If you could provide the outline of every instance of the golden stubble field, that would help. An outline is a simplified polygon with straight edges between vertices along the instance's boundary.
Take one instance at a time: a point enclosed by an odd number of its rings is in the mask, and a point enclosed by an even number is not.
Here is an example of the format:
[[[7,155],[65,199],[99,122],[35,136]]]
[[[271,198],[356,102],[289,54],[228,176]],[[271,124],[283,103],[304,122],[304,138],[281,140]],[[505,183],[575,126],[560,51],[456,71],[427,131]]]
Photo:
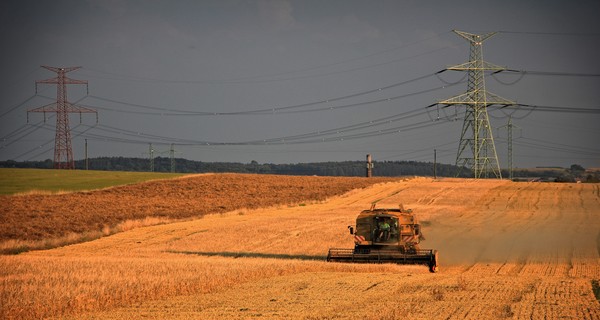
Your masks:
[[[378,184],[320,202],[303,205],[284,205],[265,209],[237,210],[196,220],[136,229],[86,243],[50,250],[0,257],[0,318],[49,318],[106,319],[140,318],[209,319],[285,318],[302,319],[498,319],[600,319],[600,305],[593,293],[592,283],[600,279],[600,189],[598,184],[517,183],[508,181],[416,178]],[[422,266],[329,264],[323,260],[329,247],[351,247],[353,243],[347,229],[359,212],[379,200],[378,207],[396,206],[400,203],[413,210],[425,224],[422,247],[439,249],[441,256],[441,271],[432,275]]]

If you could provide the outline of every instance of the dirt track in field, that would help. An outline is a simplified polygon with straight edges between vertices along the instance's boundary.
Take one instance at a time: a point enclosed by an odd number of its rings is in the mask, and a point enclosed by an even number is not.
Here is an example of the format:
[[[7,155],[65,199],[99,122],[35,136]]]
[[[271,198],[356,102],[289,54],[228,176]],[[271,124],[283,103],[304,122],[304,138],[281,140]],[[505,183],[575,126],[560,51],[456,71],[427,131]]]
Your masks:
[[[405,181],[392,182],[354,191],[318,204],[262,209],[206,217],[200,220],[134,230],[88,243],[15,257],[8,265],[51,260],[59,273],[66,260],[70,264],[93,260],[100,265],[116,269],[115,281],[127,282],[127,272],[135,268],[156,278],[137,278],[140,288],[120,300],[93,307],[61,311],[66,317],[108,319],[133,318],[214,318],[373,319],[501,319],[600,319],[600,305],[592,290],[592,281],[600,279],[600,189],[598,184],[513,183],[508,181],[416,178]],[[352,241],[345,226],[353,224],[356,214],[378,200],[378,207],[394,207],[401,203],[427,222],[422,247],[439,249],[441,256],[441,272],[430,275],[426,267],[389,265],[373,266],[327,263],[322,261],[329,247],[352,247]],[[94,289],[102,282],[91,275],[89,289],[77,280],[63,286],[83,286],[81,296],[107,294]],[[176,273],[194,269],[187,278],[177,278]],[[161,284],[153,279],[176,289],[160,291]],[[218,279],[207,280],[203,275],[216,273]],[[158,286],[149,293],[144,291],[144,280],[147,286]],[[168,273],[161,279],[158,272]]]

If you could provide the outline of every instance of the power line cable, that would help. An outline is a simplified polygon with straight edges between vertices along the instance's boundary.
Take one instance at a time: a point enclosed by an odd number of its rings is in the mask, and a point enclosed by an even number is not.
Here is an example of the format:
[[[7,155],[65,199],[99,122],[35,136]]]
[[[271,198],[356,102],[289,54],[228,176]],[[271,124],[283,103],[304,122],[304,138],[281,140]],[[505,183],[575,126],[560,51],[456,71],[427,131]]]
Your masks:
[[[412,154],[426,152],[430,153],[433,149],[438,149],[436,150],[440,151],[439,148],[442,147],[457,143],[454,141],[446,143],[428,147],[423,149],[413,150],[405,152],[399,154],[395,154],[387,157],[380,158],[380,160],[387,160],[392,158],[405,157]]]
[[[32,156],[25,160],[25,161],[29,161],[42,155],[51,151],[56,147],[53,146],[49,148],[48,148],[41,152],[33,156]],[[80,124],[71,129],[72,130],[74,130],[80,126],[82,125]],[[40,147],[40,148],[44,145],[49,143],[50,142],[54,141],[54,139],[38,147]],[[29,153],[35,151],[36,148],[33,149],[28,152]],[[77,137],[81,134],[79,134],[72,138],[75,138]],[[22,155],[18,157],[18,158],[22,156]],[[47,129],[50,130],[52,129]]]
[[[126,138],[113,137],[90,133],[86,133],[84,137],[90,140],[105,142],[110,142],[123,143],[141,145],[148,145],[148,143],[153,143],[159,145],[168,145],[174,142],[161,142],[159,143],[153,140],[128,139]]]
[[[596,108],[590,108],[568,107],[546,106],[523,104],[515,104],[514,107],[517,107],[525,109],[530,109],[534,111],[551,112],[565,113],[580,114],[600,114],[600,107]],[[512,108],[513,106],[505,106],[504,108]]]
[[[45,129],[46,126],[49,126],[45,123],[39,126],[40,123],[32,125],[31,125],[26,129],[22,131],[24,132],[20,132],[21,135],[17,138],[14,139],[6,144],[5,144],[1,147],[3,148],[7,147],[19,141],[35,132],[40,129]]]
[[[120,134],[131,137],[157,140],[164,143],[170,143],[200,145],[255,145],[284,144],[299,141],[302,143],[319,142],[334,140],[341,138],[353,139],[354,138],[385,134],[390,131],[398,131],[432,122],[428,121],[420,122],[388,129],[350,135],[339,136],[341,134],[399,121],[415,117],[420,115],[424,115],[427,111],[422,109],[417,109],[395,115],[332,129],[316,131],[308,133],[283,137],[239,142],[214,142],[175,138],[145,133],[104,125],[98,125],[96,129],[114,134]],[[111,137],[96,135],[95,138],[114,139]],[[123,139],[129,142],[140,142],[140,140]],[[327,136],[339,135],[333,138]],[[145,144],[148,140],[143,140]]]
[[[423,111],[423,109],[414,109],[416,110],[409,111],[391,116],[368,121],[363,122],[347,126],[332,129],[315,131],[310,133],[264,140],[261,141],[266,142],[284,140],[293,140],[317,137],[330,135],[365,129],[372,127],[388,124],[402,120],[405,120],[423,115],[428,112],[427,110]]]
[[[17,159],[36,150],[37,149],[42,147],[55,140],[53,139],[52,139],[39,146],[34,148],[23,154],[19,155],[16,159]],[[42,155],[50,151],[55,147],[53,146],[49,148],[48,148],[41,152],[23,161],[29,161]],[[95,124],[94,126],[90,126],[85,130],[76,134],[73,138],[73,139],[78,137],[95,127]],[[75,130],[83,124],[79,124],[70,130],[73,132],[77,132]],[[44,127],[44,129],[51,131],[53,130],[50,128]]]
[[[353,68],[340,71],[335,71],[313,75],[298,76],[294,77],[282,78],[278,78],[270,80],[254,81],[252,82],[275,82],[302,79],[314,78],[333,75],[339,74],[378,67],[402,61],[408,60],[419,57],[429,54],[435,53],[446,49],[455,47],[457,46],[452,45],[432,50],[422,53],[389,61],[366,66]],[[233,82],[236,83],[244,83],[242,82]]]
[[[547,141],[539,139],[523,137],[521,137],[525,140],[532,141],[536,143],[543,144],[545,144],[551,147],[554,147],[558,149],[562,149],[570,151],[585,152],[587,152],[595,154],[600,154],[600,149],[593,149],[585,147],[577,146],[570,144],[568,145],[555,142]]]
[[[160,111],[155,113],[124,110],[121,111],[105,107],[91,106],[96,108],[119,112],[138,114],[151,114],[163,116],[182,116],[187,115],[210,116],[245,115],[260,115],[280,113],[290,113],[309,112],[338,109],[376,103],[386,101],[386,99],[382,99],[359,103],[330,107],[326,107],[300,111],[289,111],[297,108],[301,108],[343,100],[382,91],[424,79],[429,77],[435,75],[449,86],[455,85],[464,82],[464,78],[456,82],[448,82],[440,78],[439,74],[448,70],[444,69],[435,73],[426,75],[386,86],[343,96],[312,102],[280,107],[272,107],[247,111],[227,112],[202,112],[150,106],[141,104],[127,102],[91,95],[89,97],[103,101],[146,109]],[[582,76],[595,77],[600,75],[592,74],[566,73],[535,71],[529,71],[507,70],[513,72],[518,72],[522,76],[527,73],[531,74],[548,75],[577,76]],[[388,100],[392,100],[433,91],[446,88],[448,86],[442,86],[403,95],[387,98]],[[506,84],[513,84],[500,81],[499,82]]]
[[[19,78],[13,81],[13,82],[4,88],[9,89],[22,82],[33,74],[39,71],[41,67],[36,67],[36,68],[24,74]]]
[[[23,124],[22,126],[12,131],[6,135],[0,138],[0,140],[5,141],[11,137],[19,134],[23,131],[31,126],[30,124]],[[40,122],[41,124],[41,121]]]
[[[50,143],[54,141],[54,137],[53,139],[51,139],[38,146],[35,147],[26,152],[21,154],[16,157],[15,156],[15,161],[16,160],[24,156],[33,152],[37,149],[41,148]],[[42,153],[45,153],[49,150],[46,150]],[[44,127],[43,125],[42,128]]]
[[[386,129],[366,132],[354,134],[343,135],[334,137],[326,138],[320,138],[309,140],[301,140],[297,141],[293,140],[284,140],[278,141],[268,142],[268,144],[301,144],[323,142],[345,141],[365,138],[372,137],[380,136],[392,134],[396,134],[402,132],[433,126],[441,124],[441,122],[432,122],[428,120],[412,123],[408,125],[395,127]]]
[[[571,154],[590,155],[600,155],[600,151],[594,151],[579,149],[574,149],[569,147],[565,147],[555,146],[555,144],[551,142],[543,142],[539,140],[524,137],[519,138],[512,143],[529,148],[559,152],[567,153]]]
[[[350,62],[361,60],[393,51],[425,42],[450,33],[452,31],[447,31],[421,40],[409,43],[403,44],[399,46],[358,57],[327,64],[323,64],[311,67],[276,73],[254,76],[242,77],[220,80],[170,80],[145,77],[131,76],[103,71],[90,68],[84,68],[87,70],[141,82],[195,84],[207,83],[208,84],[233,84],[246,83],[269,82],[275,82],[285,80],[291,80],[300,78],[315,77],[340,73],[375,67],[432,53],[457,46],[455,45],[447,46],[406,58],[402,58],[369,66],[361,67],[323,74],[282,78],[259,80],[262,78],[271,78],[291,74],[328,68]]]
[[[600,74],[594,73],[579,73],[569,72],[547,71],[525,70],[508,69],[497,71],[491,74],[508,72],[509,73],[519,73],[523,75],[529,75],[552,76],[558,76],[579,77],[600,77]]]
[[[512,109],[508,114],[506,111],[509,107],[513,107],[511,106],[504,106],[497,108],[494,110],[498,110],[503,113],[504,116],[495,116],[491,113],[488,113],[489,116],[495,119],[503,119],[508,117],[512,117],[513,119],[520,120],[527,118],[530,115],[535,111],[535,108],[528,108],[523,110],[516,108],[509,108]],[[524,115],[520,116],[515,116],[515,114],[520,111],[527,111]],[[493,109],[496,106],[492,106]]]
[[[285,114],[290,114],[314,112],[329,111],[339,110],[349,108],[363,106],[392,101],[444,89],[461,83],[453,83],[455,84],[446,85],[400,95],[379,99],[340,105],[335,105],[323,107],[304,110],[288,110],[276,112],[282,108],[270,109],[271,110],[276,110],[269,113],[264,113],[263,110],[259,112],[255,112],[251,111],[245,112],[218,113],[210,112],[195,112],[191,113],[187,112],[167,112],[168,109],[156,107],[147,107],[156,110],[165,110],[165,112],[148,112],[140,111],[122,110],[94,105],[84,104],[80,104],[83,106],[96,109],[123,113],[149,115],[162,116],[213,116],[250,115],[262,115]],[[135,105],[138,107],[143,107],[140,105]]]
[[[504,85],[514,85],[523,79],[525,75],[526,74],[522,72],[519,77],[515,80],[511,82],[507,82],[499,79],[496,75],[499,72],[493,72],[491,75],[496,81]]]
[[[448,69],[445,69],[440,71],[435,74],[439,80],[443,82],[448,85],[454,85],[459,83],[463,83],[466,78],[468,75],[468,73],[464,73],[462,77],[458,81],[454,82],[452,82],[445,80],[442,78],[440,76],[441,73],[447,70]]]
[[[247,111],[223,112],[200,112],[150,106],[141,104],[132,103],[91,95],[89,97],[103,101],[147,109],[154,110],[158,110],[170,112],[174,112],[174,115],[191,115],[214,116],[243,115],[268,114],[279,113],[285,111],[339,101],[352,98],[383,91],[425,79],[434,75],[446,71],[442,70],[440,71],[411,79],[395,83],[386,86],[342,96],[311,102],[286,106],[265,108]],[[407,95],[407,96],[437,90],[445,87],[438,87]],[[401,96],[395,98],[400,98]]]
[[[596,126],[592,128],[586,128],[581,126],[581,123],[565,123],[564,120],[554,118],[554,120],[559,120],[558,122],[554,122],[545,120],[541,121],[536,119],[529,119],[530,126],[538,127],[547,128],[554,130],[558,128],[562,130],[568,129],[571,132],[577,132],[593,137],[598,135],[600,128]]]
[[[582,155],[591,156],[598,156],[600,153],[578,151],[565,148],[557,148],[549,146],[541,145],[534,143],[529,143],[517,140],[512,143],[514,144],[525,147],[531,149],[544,150],[565,153]]]
[[[267,144],[276,142],[287,141],[287,142],[296,140],[327,136],[337,134],[353,131],[395,122],[422,115],[429,112],[429,110],[419,111],[420,109],[409,111],[391,116],[381,118],[367,121],[347,126],[325,130],[321,130],[303,134],[283,137],[250,141],[235,143],[213,142],[192,140],[175,138],[143,133],[136,131],[127,130],[103,125],[99,125],[99,129],[111,133],[120,134],[124,134],[129,136],[138,137],[142,136],[147,138],[156,139],[163,141],[181,143],[204,144],[208,145],[212,144],[221,145],[256,144]]]
[[[523,31],[517,31],[503,30],[501,31],[497,31],[497,33],[512,34],[534,35],[538,35],[559,36],[600,36],[600,33],[592,32],[587,33],[583,32],[555,32]]]
[[[162,136],[157,143],[156,140],[138,140],[118,138],[108,136],[96,135],[84,135],[89,138],[106,141],[123,142],[127,143],[144,144],[152,143],[168,145],[172,143],[182,146],[233,146],[256,145],[284,145],[305,144],[342,141],[352,140],[398,133],[438,125],[443,122],[432,122],[428,121],[413,123],[408,125],[395,127],[383,130],[379,130],[355,134],[343,135],[334,137],[305,139],[304,140],[294,139],[269,139],[269,141],[260,140],[236,142],[216,142],[192,141],[183,139],[167,140]]]
[[[4,113],[0,114],[0,118],[4,117],[4,116],[13,111],[24,105],[26,103],[38,95],[33,95],[31,96],[22,102],[10,108],[6,111]]]
[[[405,130],[413,130],[431,125],[431,121],[427,121],[381,130],[352,134],[340,135],[340,134],[367,128],[422,115],[429,112],[427,109],[422,112],[414,110],[392,116],[364,122],[339,128],[317,131],[309,133],[291,136],[251,141],[233,142],[213,142],[182,139],[149,134],[107,126],[101,125],[99,129],[106,131],[110,133],[123,134],[136,137],[142,137],[161,141],[165,144],[173,143],[189,145],[265,145],[288,144],[310,143],[349,140],[395,133]],[[148,143],[148,139],[143,141],[102,136],[94,136],[100,139],[110,139],[130,143]],[[337,135],[332,138],[327,136]],[[572,111],[574,109],[568,108]]]

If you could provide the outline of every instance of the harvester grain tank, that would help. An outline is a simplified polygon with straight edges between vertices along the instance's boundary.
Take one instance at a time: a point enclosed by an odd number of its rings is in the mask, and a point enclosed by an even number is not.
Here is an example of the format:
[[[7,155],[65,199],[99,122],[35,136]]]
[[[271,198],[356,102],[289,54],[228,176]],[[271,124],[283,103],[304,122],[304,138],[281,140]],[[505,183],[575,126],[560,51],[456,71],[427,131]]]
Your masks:
[[[421,227],[411,209],[405,210],[402,205],[397,209],[376,209],[374,203],[369,210],[363,210],[356,219],[356,228],[349,226],[350,234],[354,236],[355,247],[351,249],[330,248],[326,261],[335,262],[360,263],[387,263],[428,265],[430,272],[438,272],[438,254],[437,250],[419,248],[420,241],[424,239]]]

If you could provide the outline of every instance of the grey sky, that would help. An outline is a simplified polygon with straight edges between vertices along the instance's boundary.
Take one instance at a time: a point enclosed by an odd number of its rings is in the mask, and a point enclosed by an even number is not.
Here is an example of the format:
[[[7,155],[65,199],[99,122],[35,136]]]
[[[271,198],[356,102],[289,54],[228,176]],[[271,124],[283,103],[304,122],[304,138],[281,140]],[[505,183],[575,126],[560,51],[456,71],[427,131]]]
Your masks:
[[[172,142],[180,157],[203,161],[290,163],[321,161],[361,160],[370,152],[375,160],[402,160],[433,161],[433,149],[437,149],[439,161],[452,164],[455,160],[462,123],[462,108],[424,111],[426,106],[466,91],[466,83],[452,84],[463,79],[464,74],[448,71],[436,76],[432,73],[468,61],[469,45],[450,30],[455,29],[473,33],[504,31],[484,42],[484,60],[513,69],[550,72],[600,74],[600,1],[253,1],[35,1],[22,0],[0,2],[0,39],[3,43],[0,86],[0,160],[32,160],[53,159],[55,117],[48,115],[45,127],[42,114],[27,114],[26,110],[50,103],[56,96],[56,85],[39,85],[35,96],[35,81],[56,77],[40,65],[62,67],[83,66],[67,75],[71,78],[89,81],[89,97],[81,84],[68,86],[69,101],[98,109],[99,124],[92,115],[70,117],[75,159],[84,157],[84,138],[89,140],[89,156],[146,156],[151,141],[158,155],[167,156]],[[514,130],[514,163],[516,167],[581,165],[600,168],[600,113],[496,110],[489,111],[501,167],[507,167],[507,131],[503,129],[509,113],[520,130]],[[487,89],[505,98],[529,105],[600,109],[600,77],[501,74],[486,77]],[[385,123],[377,120],[405,113]],[[425,76],[422,80],[389,86]],[[272,112],[244,112],[274,108]],[[383,90],[354,96],[378,88]],[[330,99],[335,101],[312,104]],[[289,137],[311,134],[302,138]]]

